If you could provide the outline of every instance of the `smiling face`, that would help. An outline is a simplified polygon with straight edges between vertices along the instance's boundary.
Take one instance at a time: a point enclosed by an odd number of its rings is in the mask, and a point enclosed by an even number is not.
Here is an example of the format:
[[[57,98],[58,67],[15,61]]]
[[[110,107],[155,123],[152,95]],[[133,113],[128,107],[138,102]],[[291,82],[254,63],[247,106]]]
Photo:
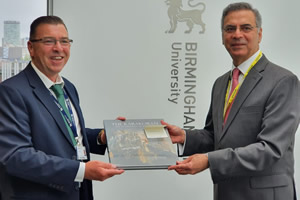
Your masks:
[[[222,36],[223,43],[225,47],[231,56],[233,60],[234,65],[237,66],[249,58],[259,50],[259,44],[262,38],[262,29],[256,27],[255,15],[252,11],[248,10],[241,10],[237,11],[233,11],[228,14],[224,19],[224,23],[223,27]],[[225,31],[226,27],[236,27],[236,30],[228,32]],[[252,27],[252,30],[246,30],[245,27]]]
[[[64,46],[61,45],[60,42],[56,42],[56,44],[52,45],[47,45],[42,42],[34,42],[28,41],[28,48],[32,61],[37,68],[51,80],[55,82],[58,75],[68,61],[70,54],[70,45]],[[55,38],[56,40],[60,40],[68,37],[68,32],[63,24],[40,24],[37,28],[33,39],[37,40],[43,38]]]

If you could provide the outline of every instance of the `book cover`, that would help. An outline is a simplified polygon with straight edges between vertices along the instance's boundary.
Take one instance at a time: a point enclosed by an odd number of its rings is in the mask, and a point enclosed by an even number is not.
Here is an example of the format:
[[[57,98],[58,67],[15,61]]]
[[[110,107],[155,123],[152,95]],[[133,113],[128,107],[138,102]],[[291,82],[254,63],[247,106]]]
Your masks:
[[[103,120],[107,140],[107,144],[109,159],[110,163],[114,164],[118,167],[126,170],[133,169],[167,169],[168,166],[176,164],[178,157],[174,146],[171,141],[170,137],[166,128],[160,123],[161,119],[131,119],[126,121],[114,120]]]

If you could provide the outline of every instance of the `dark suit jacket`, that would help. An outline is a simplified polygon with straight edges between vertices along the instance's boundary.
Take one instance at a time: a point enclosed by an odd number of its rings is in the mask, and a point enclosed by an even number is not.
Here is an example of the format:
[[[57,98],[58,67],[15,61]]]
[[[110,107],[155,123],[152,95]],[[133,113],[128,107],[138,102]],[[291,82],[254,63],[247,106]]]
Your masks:
[[[76,151],[73,145],[62,117],[49,92],[30,64],[22,71],[22,72],[8,80],[0,84],[0,192],[2,200],[15,199],[42,200],[74,200],[81,199],[88,200],[93,199],[91,181],[84,180],[79,190],[78,183],[73,182],[79,167],[79,161],[76,160]],[[96,141],[100,129],[86,129],[82,113],[79,104],[79,100],[77,92],[74,86],[68,80],[64,79],[65,85],[65,89],[77,112],[82,130],[83,142],[85,146],[89,157],[89,152],[104,154],[106,146],[97,146]]]
[[[300,90],[298,78],[290,72],[270,62],[263,56],[249,73],[242,85],[237,95],[230,112],[225,126],[222,129],[223,119],[223,110],[224,106],[226,89],[230,76],[230,71],[217,79],[213,87],[211,104],[204,129],[200,130],[187,131],[187,137],[184,155],[208,152],[211,176],[214,183],[214,200],[251,200],[255,199],[268,200],[296,199],[294,179],[294,151],[295,133],[299,124],[300,112]]]

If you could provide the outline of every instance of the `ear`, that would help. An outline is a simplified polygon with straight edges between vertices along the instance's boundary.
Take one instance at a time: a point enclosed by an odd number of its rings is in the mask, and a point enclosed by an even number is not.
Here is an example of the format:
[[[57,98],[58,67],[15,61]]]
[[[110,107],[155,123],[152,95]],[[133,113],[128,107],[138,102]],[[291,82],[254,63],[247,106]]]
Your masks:
[[[262,28],[260,28],[259,31],[258,35],[259,37],[259,41],[258,42],[260,43],[262,39]]]
[[[224,35],[222,31],[222,43],[224,46]]]
[[[28,41],[27,43],[27,47],[31,57],[32,57],[34,53],[33,49],[33,45],[32,42]]]

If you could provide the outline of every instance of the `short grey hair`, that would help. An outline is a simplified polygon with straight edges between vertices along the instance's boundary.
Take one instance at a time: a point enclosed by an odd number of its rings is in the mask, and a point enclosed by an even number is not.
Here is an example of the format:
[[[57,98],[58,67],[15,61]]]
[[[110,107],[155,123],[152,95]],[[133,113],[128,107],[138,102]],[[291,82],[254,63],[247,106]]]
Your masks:
[[[244,2],[241,2],[237,3],[233,3],[228,5],[223,11],[221,22],[221,28],[223,32],[224,20],[225,18],[230,12],[244,10],[249,10],[253,12],[255,16],[256,24],[257,28],[260,29],[262,25],[262,18],[258,10],[252,7],[249,3]]]

